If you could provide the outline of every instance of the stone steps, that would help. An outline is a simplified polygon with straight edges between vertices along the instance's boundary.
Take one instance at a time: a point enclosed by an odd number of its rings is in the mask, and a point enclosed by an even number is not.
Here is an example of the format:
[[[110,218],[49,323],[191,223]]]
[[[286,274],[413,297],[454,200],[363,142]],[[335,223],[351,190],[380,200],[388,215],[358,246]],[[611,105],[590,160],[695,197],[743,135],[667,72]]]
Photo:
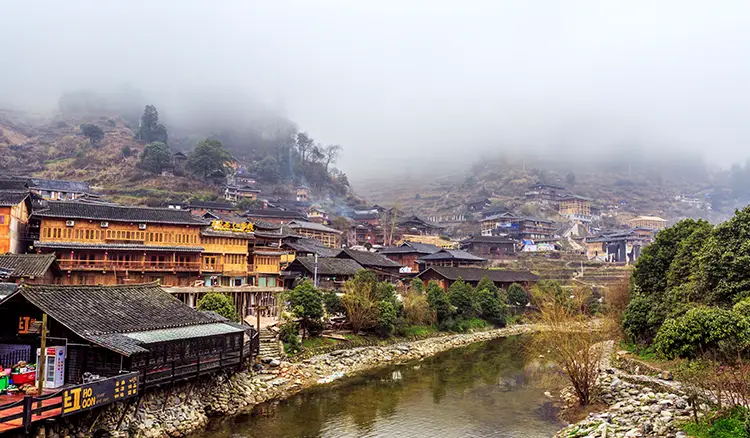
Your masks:
[[[278,339],[276,333],[266,328],[262,328],[260,332],[259,339],[260,343],[259,348],[259,356],[263,358],[281,358],[281,352],[279,346]]]

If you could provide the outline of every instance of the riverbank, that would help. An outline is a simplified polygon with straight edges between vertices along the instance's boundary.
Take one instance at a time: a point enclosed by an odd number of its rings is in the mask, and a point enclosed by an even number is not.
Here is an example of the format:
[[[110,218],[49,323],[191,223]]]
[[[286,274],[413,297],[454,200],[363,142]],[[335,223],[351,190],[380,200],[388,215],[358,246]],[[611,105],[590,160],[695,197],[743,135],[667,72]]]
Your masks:
[[[598,400],[608,406],[606,410],[590,414],[583,420],[568,426],[556,434],[556,438],[593,437],[673,437],[677,438],[688,437],[685,433],[680,431],[680,427],[691,420],[693,411],[688,402],[688,397],[683,391],[679,382],[670,380],[671,376],[667,376],[654,369],[642,370],[642,365],[636,364],[623,357],[617,357],[611,365],[608,357],[597,380]],[[564,391],[563,396],[567,403],[575,403],[575,396],[569,391]]]
[[[229,417],[249,412],[260,403],[284,399],[306,389],[330,383],[340,379],[396,364],[429,357],[445,351],[493,339],[529,333],[540,329],[535,325],[521,325],[473,333],[449,335],[383,346],[362,347],[325,353],[296,363],[274,361],[264,366],[263,370],[238,372],[231,375],[218,375],[176,385],[172,388],[161,388],[150,391],[140,401],[129,404],[116,403],[101,410],[63,420],[58,423],[41,427],[34,432],[36,437],[55,438],[69,436],[85,437],[106,431],[110,436],[131,438],[184,437],[205,427],[211,417]]]

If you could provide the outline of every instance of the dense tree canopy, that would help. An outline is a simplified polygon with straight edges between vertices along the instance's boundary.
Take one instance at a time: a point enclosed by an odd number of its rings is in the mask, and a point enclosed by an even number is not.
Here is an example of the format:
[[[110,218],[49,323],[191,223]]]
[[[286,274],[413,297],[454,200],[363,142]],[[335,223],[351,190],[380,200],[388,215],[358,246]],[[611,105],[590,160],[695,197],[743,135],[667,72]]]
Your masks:
[[[198,311],[212,311],[224,317],[233,321],[237,321],[238,317],[237,312],[231,298],[227,295],[215,292],[205,294],[199,301],[197,307]]]
[[[154,142],[146,145],[140,157],[139,167],[151,173],[158,174],[171,166],[172,155],[169,148],[165,143],[159,142]]]
[[[104,138],[104,132],[98,125],[88,123],[80,125],[81,132],[87,137],[92,144],[96,144]]]
[[[315,288],[311,281],[306,280],[287,293],[286,298],[292,313],[296,317],[301,319],[301,324],[303,331],[303,337],[305,337],[312,323],[322,318],[324,314],[323,307],[323,296],[320,290]]]
[[[217,171],[225,174],[228,172],[227,165],[232,159],[231,154],[225,149],[220,141],[207,139],[200,142],[190,154],[188,158],[187,165],[188,169],[196,175],[203,178],[208,178]]]
[[[159,114],[154,105],[147,105],[141,118],[140,122],[140,126],[136,136],[140,140],[150,143],[157,142],[167,143],[168,137],[167,131],[165,127],[159,123]]]

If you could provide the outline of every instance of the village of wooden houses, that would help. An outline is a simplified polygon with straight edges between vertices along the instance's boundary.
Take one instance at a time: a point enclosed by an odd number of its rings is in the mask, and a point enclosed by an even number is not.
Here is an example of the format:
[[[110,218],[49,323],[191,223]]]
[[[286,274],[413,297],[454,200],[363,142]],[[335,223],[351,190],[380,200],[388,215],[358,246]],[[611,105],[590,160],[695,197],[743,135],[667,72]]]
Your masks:
[[[282,293],[308,281],[316,288],[338,293],[361,272],[371,272],[378,281],[392,284],[397,294],[416,280],[424,284],[433,281],[446,290],[457,280],[475,286],[486,278],[501,289],[517,284],[527,289],[541,278],[586,282],[596,288],[629,276],[629,267],[667,221],[653,216],[636,217],[619,229],[602,231],[591,228],[591,201],[556,186],[538,184],[530,187],[525,199],[555,210],[564,223],[491,208],[489,199],[468,202],[478,232],[461,240],[447,235],[444,225],[398,209],[365,204],[347,211],[327,212],[317,204],[307,187],[296,187],[294,198],[275,203],[263,200],[261,191],[230,184],[223,188],[222,201],[170,204],[157,208],[113,204],[82,182],[16,178],[0,179],[0,290],[0,326],[2,330],[0,391],[0,431],[31,430],[36,422],[68,416],[139,396],[149,389],[249,366],[274,367],[285,354],[278,330],[285,305]],[[219,293],[232,303],[236,319],[199,309],[205,296]],[[348,325],[344,317],[332,318],[323,331],[334,338]],[[260,208],[242,210],[236,204],[246,197],[263,201]],[[335,226],[328,219],[334,214],[345,217],[345,227]]]

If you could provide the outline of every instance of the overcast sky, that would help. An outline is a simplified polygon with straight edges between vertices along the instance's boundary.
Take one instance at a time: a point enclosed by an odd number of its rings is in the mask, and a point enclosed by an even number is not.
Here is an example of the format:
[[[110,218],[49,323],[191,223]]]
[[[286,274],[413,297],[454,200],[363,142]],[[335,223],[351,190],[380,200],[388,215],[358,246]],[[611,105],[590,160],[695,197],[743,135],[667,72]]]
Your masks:
[[[2,0],[0,19],[0,106],[51,109],[63,90],[115,87],[127,82],[148,92],[180,100],[197,91],[221,91],[230,96],[247,96],[279,110],[322,143],[339,143],[346,148],[339,167],[352,173],[399,161],[398,167],[419,155],[443,162],[471,157],[474,151],[542,147],[558,150],[575,145],[585,152],[638,145],[643,149],[701,152],[711,161],[724,164],[750,156],[750,25],[750,5],[747,1],[621,0],[560,1],[312,0],[115,1]]]

